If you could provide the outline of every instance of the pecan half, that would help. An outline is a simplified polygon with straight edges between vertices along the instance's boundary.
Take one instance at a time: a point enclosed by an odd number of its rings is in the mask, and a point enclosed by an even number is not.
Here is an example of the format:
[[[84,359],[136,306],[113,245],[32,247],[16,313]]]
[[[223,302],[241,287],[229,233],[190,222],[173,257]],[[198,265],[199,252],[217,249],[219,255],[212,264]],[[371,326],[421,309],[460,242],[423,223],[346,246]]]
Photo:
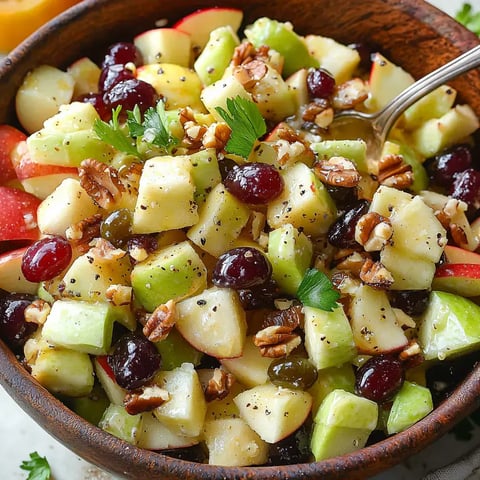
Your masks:
[[[209,380],[204,390],[206,402],[212,401],[216,399],[223,399],[228,395],[235,380],[233,375],[220,368],[215,368],[212,376]]]
[[[369,212],[361,217],[358,221],[355,228],[355,239],[367,252],[380,251],[384,246],[388,244],[393,234],[393,229],[389,218],[383,216],[375,212]]]
[[[354,78],[337,86],[334,93],[332,101],[334,109],[343,110],[353,108],[367,99],[369,94],[368,88],[365,82],[359,78]]]
[[[366,284],[374,288],[383,289],[387,289],[393,284],[394,280],[391,274],[381,262],[375,262],[371,259],[367,259],[364,263],[360,272],[360,279]]]
[[[253,338],[253,341],[256,346],[260,348],[261,356],[276,358],[287,355],[300,345],[301,339],[299,335],[295,333],[292,333],[292,329],[287,326],[274,325],[265,328],[256,333]]]
[[[81,162],[79,169],[79,176],[81,185],[92,199],[102,208],[108,208],[109,205],[119,199],[125,190],[123,183],[119,179],[118,170],[94,159],[88,159]]]
[[[143,328],[144,335],[152,342],[157,342],[166,338],[172,329],[176,321],[176,305],[173,300],[169,300],[168,302],[157,307],[147,320]]]
[[[247,91],[249,91],[255,87],[255,85],[265,77],[268,71],[268,68],[264,61],[258,60],[254,60],[242,64],[234,68],[233,72],[233,76],[238,80]]]
[[[351,188],[357,186],[360,180],[360,175],[353,162],[343,157],[337,156],[336,157],[332,157],[327,160],[319,160],[314,166],[314,173],[321,181],[329,185],[340,187]]]
[[[140,389],[127,393],[124,399],[124,405],[126,410],[130,415],[134,415],[153,410],[161,405],[170,399],[168,391],[154,384],[152,385],[145,386]]]
[[[298,305],[293,305],[283,309],[274,310],[267,313],[261,325],[262,330],[263,329],[270,326],[279,326],[288,327],[292,331],[297,328],[303,325],[304,316],[302,306],[297,304]]]
[[[30,323],[34,323],[38,325],[43,325],[45,322],[51,310],[51,307],[49,303],[45,301],[40,299],[36,299],[29,305],[25,308],[24,315],[25,321]]]
[[[377,179],[380,184],[400,189],[408,188],[413,182],[413,172],[411,166],[404,162],[402,155],[388,154],[381,158],[378,163],[378,170]]]

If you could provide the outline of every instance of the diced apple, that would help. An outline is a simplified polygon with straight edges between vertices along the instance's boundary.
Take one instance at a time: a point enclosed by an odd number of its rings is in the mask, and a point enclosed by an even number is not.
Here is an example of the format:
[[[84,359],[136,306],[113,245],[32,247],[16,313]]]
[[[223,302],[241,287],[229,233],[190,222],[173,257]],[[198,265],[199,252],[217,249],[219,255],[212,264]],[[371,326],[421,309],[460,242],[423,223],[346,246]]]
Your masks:
[[[216,358],[233,358],[242,355],[246,339],[246,325],[245,314],[237,294],[233,289],[212,287],[193,297],[183,300],[176,305],[177,315],[176,327],[183,337],[198,350]]]
[[[74,87],[73,98],[78,98],[80,95],[98,92],[98,84],[101,72],[100,67],[87,57],[82,57],[76,61],[67,68],[67,72],[71,75],[75,82]]]
[[[75,82],[71,75],[57,68],[45,65],[41,65],[30,72],[26,77],[17,92],[16,97],[16,110],[17,116],[24,129],[30,133],[36,132],[42,128],[44,121],[56,114],[61,105],[70,103],[73,95]]]
[[[471,251],[451,245],[446,245],[444,251],[445,258],[447,263],[452,264],[473,264],[480,265],[480,255]]]
[[[452,293],[466,297],[475,297],[480,296],[480,264],[474,263],[475,264],[462,263],[458,264],[452,263],[447,263],[437,267],[432,284],[433,289]],[[479,255],[470,252],[473,255]]]
[[[137,445],[137,439],[142,429],[142,422],[143,418],[142,414],[132,415],[128,414],[123,406],[111,404],[105,411],[99,424],[99,427],[105,431],[133,445]]]
[[[113,371],[107,361],[107,356],[95,356],[94,361],[94,367],[96,376],[111,403],[117,405],[123,406],[125,397],[127,393],[127,390],[119,386],[114,377]]]
[[[308,104],[310,100],[309,91],[308,93],[307,83],[308,69],[303,68],[293,73],[285,81],[292,94],[296,104],[297,109],[304,105]]]
[[[155,377],[154,382],[163,389],[167,390],[170,398],[165,402],[154,410],[155,416],[171,430],[174,434],[190,437],[196,437],[202,432],[206,411],[206,403],[201,385],[197,373],[192,364],[185,363],[180,367],[170,371],[160,371]]]
[[[12,156],[18,144],[23,142],[27,139],[26,134],[16,128],[6,124],[2,124],[0,127],[0,185],[5,185],[9,182],[16,179],[16,173],[13,165]]]
[[[245,391],[236,396],[234,400],[240,411],[241,418],[265,441],[269,443],[275,443],[285,438],[296,430],[304,423],[310,412],[312,404],[312,397],[308,392],[281,387],[268,383]]]
[[[230,466],[231,467],[237,466],[260,465],[266,463],[268,456],[268,445],[242,418],[227,418],[223,419],[209,420],[205,422],[203,434],[208,451],[209,457],[209,464],[214,465]]]
[[[391,307],[387,296],[385,292],[381,290],[376,290],[366,285],[360,285],[355,291],[350,307],[349,314],[355,343],[360,352],[372,355],[397,351],[402,349],[408,344],[408,340]]]
[[[26,280],[22,272],[21,266],[24,253],[28,247],[23,247],[18,249],[0,254],[0,289],[12,292],[36,294],[38,288],[38,284]]]
[[[179,65],[184,67],[188,67],[190,63],[191,51],[191,41],[189,35],[175,28],[157,28],[143,32],[134,38],[134,43],[141,53],[144,64],[169,63]]]
[[[240,9],[219,7],[215,8],[210,8],[200,9],[182,18],[174,24],[175,28],[190,35],[193,50],[197,53],[202,50],[207,43],[211,31],[219,27],[226,26],[230,26],[235,33],[240,26],[243,18],[243,13]]]
[[[254,345],[252,337],[250,336],[246,338],[242,355],[236,358],[227,358],[221,359],[222,365],[231,373],[232,373],[239,382],[249,388],[266,383],[269,378],[268,373],[268,369],[272,361],[272,358],[262,356],[259,348]]]

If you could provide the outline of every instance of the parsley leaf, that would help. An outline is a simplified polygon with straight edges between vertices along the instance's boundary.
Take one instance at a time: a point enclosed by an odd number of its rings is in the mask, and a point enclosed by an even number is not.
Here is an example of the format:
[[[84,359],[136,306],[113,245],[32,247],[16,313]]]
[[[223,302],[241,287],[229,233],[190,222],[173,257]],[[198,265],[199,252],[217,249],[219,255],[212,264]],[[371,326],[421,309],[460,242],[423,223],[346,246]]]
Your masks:
[[[256,104],[249,100],[238,96],[234,98],[227,98],[226,103],[228,112],[221,107],[216,107],[217,111],[232,131],[230,138],[226,145],[226,151],[247,158],[249,155],[257,139],[265,134],[267,129],[265,121]]]
[[[49,463],[45,457],[41,457],[37,452],[32,452],[34,453],[30,453],[30,460],[23,461],[19,468],[30,472],[26,480],[49,480],[51,476],[51,472]]]
[[[122,130],[119,123],[119,117],[121,110],[121,106],[118,106],[116,109],[112,110],[112,118],[108,123],[99,119],[96,120],[93,126],[93,129],[97,136],[103,141],[111,145],[118,150],[122,152],[136,156],[139,156],[139,152],[133,144],[131,140]]]
[[[141,120],[141,115],[137,105],[132,112],[127,112],[128,117],[127,124],[131,136],[135,138],[143,137],[143,141],[161,148],[169,152],[174,146],[178,144],[178,139],[171,135],[167,128],[168,122],[163,102],[159,102],[156,109],[152,107],[148,108],[145,113],[143,123]]]
[[[480,35],[480,12],[474,12],[472,5],[468,3],[464,3],[459,11],[457,11],[455,15],[455,19],[460,23],[461,23],[467,28],[475,33],[475,34]]]
[[[337,306],[337,301],[340,297],[340,293],[334,289],[333,285],[329,278],[322,272],[316,269],[308,269],[297,290],[297,296],[302,303],[306,306],[317,308],[327,311],[333,311]]]

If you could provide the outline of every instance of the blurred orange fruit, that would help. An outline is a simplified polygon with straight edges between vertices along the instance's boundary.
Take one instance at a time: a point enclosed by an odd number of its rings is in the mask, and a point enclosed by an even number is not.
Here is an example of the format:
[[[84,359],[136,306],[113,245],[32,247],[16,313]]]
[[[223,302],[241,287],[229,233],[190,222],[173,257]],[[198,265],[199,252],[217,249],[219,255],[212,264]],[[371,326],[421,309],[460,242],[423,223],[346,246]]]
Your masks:
[[[32,33],[43,24],[64,10],[82,0],[0,0],[0,53],[7,53]]]

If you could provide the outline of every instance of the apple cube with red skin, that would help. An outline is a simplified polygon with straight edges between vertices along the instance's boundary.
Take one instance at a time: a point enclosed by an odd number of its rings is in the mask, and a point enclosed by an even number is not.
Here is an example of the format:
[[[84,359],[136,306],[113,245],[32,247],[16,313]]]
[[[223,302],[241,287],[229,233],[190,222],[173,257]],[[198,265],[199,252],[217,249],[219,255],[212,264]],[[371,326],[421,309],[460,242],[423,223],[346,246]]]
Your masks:
[[[444,250],[445,259],[448,264],[473,264],[480,265],[480,254],[455,246],[447,245]]]
[[[37,224],[37,209],[41,200],[33,195],[16,188],[4,186],[0,186],[0,203],[2,206],[2,214],[0,218],[0,241],[15,240],[37,240],[39,237],[39,230]]]
[[[480,296],[480,265],[475,263],[451,264],[446,263],[437,267],[432,284],[433,289],[457,294],[466,297],[475,297]]]
[[[11,292],[36,294],[38,288],[38,284],[26,280],[21,270],[22,259],[24,254],[28,247],[23,247],[0,254],[0,289],[1,289]]]
[[[26,139],[26,135],[18,129],[8,125],[0,125],[0,185],[3,185],[17,178],[16,172],[12,163],[12,153],[18,143],[23,141]]]

